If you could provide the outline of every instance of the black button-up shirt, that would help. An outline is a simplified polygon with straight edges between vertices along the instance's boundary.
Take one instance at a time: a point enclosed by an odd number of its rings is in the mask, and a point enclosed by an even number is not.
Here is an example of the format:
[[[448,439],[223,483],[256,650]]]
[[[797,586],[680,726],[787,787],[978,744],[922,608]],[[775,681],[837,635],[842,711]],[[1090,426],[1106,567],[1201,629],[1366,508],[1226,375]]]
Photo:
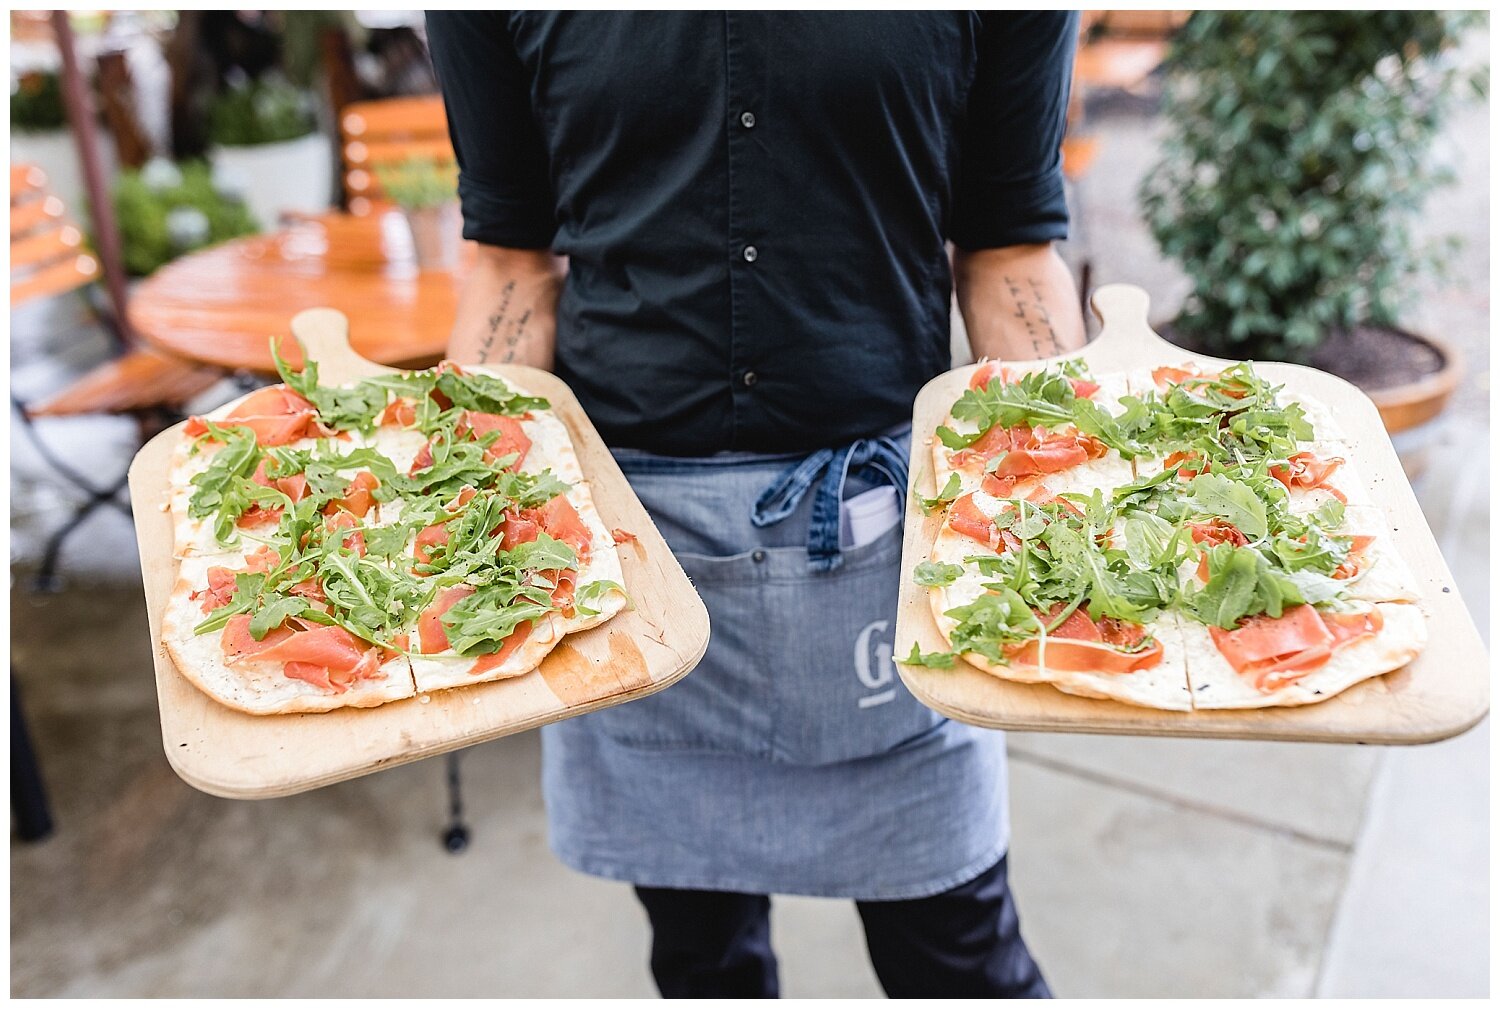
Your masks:
[[[609,444],[700,456],[720,450],[799,451],[846,442],[907,420],[916,391],[949,365],[950,272],[944,241],[971,249],[1065,238],[1067,223],[1059,156],[1077,19],[1066,13],[429,13],[428,30],[458,159],[466,237],[497,246],[553,249],[571,264],[558,309],[557,366]]]

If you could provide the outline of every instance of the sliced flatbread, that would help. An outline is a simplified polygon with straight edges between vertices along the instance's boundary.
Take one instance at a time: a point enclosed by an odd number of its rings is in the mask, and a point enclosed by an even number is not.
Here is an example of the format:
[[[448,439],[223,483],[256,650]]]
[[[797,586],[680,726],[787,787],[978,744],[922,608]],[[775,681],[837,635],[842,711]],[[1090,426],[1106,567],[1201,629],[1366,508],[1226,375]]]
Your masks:
[[[1165,613],[1147,629],[1163,645],[1162,661],[1148,668],[1128,673],[1088,672],[1050,668],[1046,663],[1046,643],[1039,648],[1040,664],[1017,662],[998,664],[971,652],[961,657],[971,665],[999,678],[1024,683],[1049,683],[1063,691],[1083,696],[1112,699],[1140,706],[1176,710],[1191,710],[1186,670],[1177,617]],[[991,580],[980,573],[976,565],[964,562],[966,557],[995,553],[968,537],[945,527],[937,535],[931,557],[934,562],[963,565],[964,573],[950,585],[930,588],[929,597],[935,622],[951,649],[951,635],[958,622],[946,612],[971,603],[986,591],[984,583]]]
[[[409,662],[400,655],[381,664],[376,678],[360,680],[344,692],[330,691],[305,681],[286,677],[281,662],[227,661],[218,631],[195,635],[194,628],[205,619],[202,601],[192,596],[207,586],[207,569],[220,564],[223,558],[183,558],[163,619],[162,643],[179,671],[198,688],[229,707],[257,715],[321,712],[343,707],[371,707],[413,696],[415,692]],[[220,565],[243,569],[243,562]]]

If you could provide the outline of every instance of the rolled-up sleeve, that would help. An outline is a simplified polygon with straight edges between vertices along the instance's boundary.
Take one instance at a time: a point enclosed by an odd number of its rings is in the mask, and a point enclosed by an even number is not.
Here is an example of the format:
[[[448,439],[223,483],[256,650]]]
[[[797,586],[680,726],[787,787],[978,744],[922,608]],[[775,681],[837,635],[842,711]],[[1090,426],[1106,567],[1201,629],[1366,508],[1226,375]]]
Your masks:
[[[484,244],[518,248],[545,248],[551,246],[556,228],[546,149],[531,108],[525,71],[511,41],[505,12],[427,12],[426,21],[432,59],[443,95],[449,129],[459,168],[459,193],[464,221],[464,237]]]
[[[1065,124],[1078,26],[1077,12],[1033,12],[1022,14],[987,14],[981,33],[976,74],[970,90],[959,155],[949,236],[960,248],[973,249],[1035,243],[1066,238],[1068,229],[1060,150]]]

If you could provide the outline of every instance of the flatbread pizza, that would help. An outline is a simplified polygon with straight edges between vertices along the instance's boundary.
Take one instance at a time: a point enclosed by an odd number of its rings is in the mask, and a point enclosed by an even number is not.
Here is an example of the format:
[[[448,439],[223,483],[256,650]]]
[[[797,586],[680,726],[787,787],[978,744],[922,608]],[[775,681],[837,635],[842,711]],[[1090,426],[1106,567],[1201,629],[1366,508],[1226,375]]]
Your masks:
[[[1189,364],[1093,376],[1079,361],[1028,370],[980,364],[931,442],[938,495],[921,503],[944,514],[927,560],[915,568],[948,651],[923,654],[916,648],[903,661],[942,669],[962,661],[1002,679],[1049,685],[1068,693],[1175,711],[1311,704],[1409,663],[1426,643],[1426,627],[1415,579],[1393,546],[1388,526],[1349,460],[1349,445],[1327,406],[1268,382],[1245,363],[1214,373]]]
[[[395,373],[337,387],[319,385],[314,363],[295,374],[278,359],[283,381],[189,422],[173,457],[169,497],[179,569],[162,628],[162,644],[185,677],[220,703],[258,715],[375,706],[421,693],[528,674],[568,634],[602,623],[629,605],[614,537],[599,517],[567,431],[546,401],[483,369],[444,364],[426,371]]]

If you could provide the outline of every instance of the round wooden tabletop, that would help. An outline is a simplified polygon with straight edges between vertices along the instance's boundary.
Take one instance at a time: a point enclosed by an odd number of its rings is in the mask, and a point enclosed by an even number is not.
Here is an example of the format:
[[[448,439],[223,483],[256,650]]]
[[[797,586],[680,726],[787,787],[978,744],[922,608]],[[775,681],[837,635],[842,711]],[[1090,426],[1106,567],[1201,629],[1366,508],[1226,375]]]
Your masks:
[[[360,217],[336,213],[302,221],[275,233],[234,240],[172,261],[141,283],[130,300],[132,326],[148,341],[172,354],[231,370],[274,371],[268,338],[289,333],[290,318],[306,308],[332,307],[349,317],[351,345],[362,357],[391,366],[427,366],[441,358],[452,327],[462,271],[418,269],[410,232],[401,213],[389,211]],[[465,243],[464,262],[471,260],[473,243]]]

